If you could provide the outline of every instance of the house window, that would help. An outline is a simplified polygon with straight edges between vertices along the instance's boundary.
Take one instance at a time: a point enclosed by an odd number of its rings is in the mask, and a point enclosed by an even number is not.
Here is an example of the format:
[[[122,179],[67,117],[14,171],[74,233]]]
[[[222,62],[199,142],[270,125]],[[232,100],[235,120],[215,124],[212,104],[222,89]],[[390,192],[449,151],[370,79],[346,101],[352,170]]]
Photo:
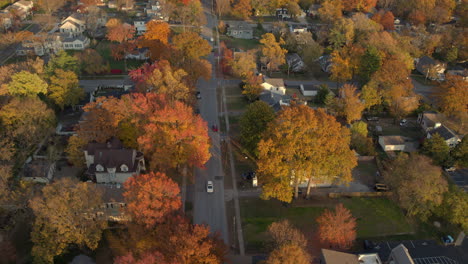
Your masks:
[[[104,172],[104,167],[102,165],[98,164],[96,166],[96,171],[102,172],[103,170]]]
[[[81,48],[83,46],[80,44],[75,44],[76,49],[77,48]]]

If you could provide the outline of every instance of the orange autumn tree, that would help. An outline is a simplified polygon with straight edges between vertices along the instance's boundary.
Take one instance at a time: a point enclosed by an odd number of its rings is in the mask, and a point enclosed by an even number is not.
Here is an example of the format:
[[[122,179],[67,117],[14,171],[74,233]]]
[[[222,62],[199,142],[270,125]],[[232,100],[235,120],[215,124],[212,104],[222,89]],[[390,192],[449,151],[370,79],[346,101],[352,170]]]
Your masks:
[[[349,12],[354,10],[366,13],[376,6],[377,2],[377,0],[344,0],[343,2],[344,10]]]
[[[356,219],[352,215],[350,211],[341,204],[339,204],[335,207],[335,211],[333,212],[327,209],[322,215],[317,218],[318,228],[318,233],[321,243],[335,249],[343,249],[341,250],[349,249],[352,245],[356,238]]]
[[[210,157],[209,147],[210,147],[207,124],[199,115],[194,114],[192,108],[179,101],[169,103],[164,96],[152,93],[145,94],[135,94],[133,97],[134,106],[132,111],[142,123],[141,129],[145,132],[138,139],[138,144],[150,161],[151,167],[164,171],[172,168],[179,169],[184,165],[192,166],[203,167]]]
[[[282,109],[274,120],[270,122],[262,140],[258,143],[259,158],[257,162],[259,180],[262,184],[262,198],[267,199],[274,198],[286,202],[291,202],[293,194],[297,199],[299,184],[308,181],[307,195],[309,195],[313,183],[328,182],[339,180],[343,182],[348,182],[352,179],[351,171],[357,164],[357,160],[350,148],[350,133],[348,129],[341,126],[333,116],[329,115],[322,109],[315,110],[303,105],[293,105]]]
[[[123,195],[127,204],[127,208],[132,217],[135,222],[142,224],[149,228],[162,221],[166,215],[180,208],[181,206],[181,200],[179,195],[180,191],[178,184],[169,178],[163,173],[152,173],[146,174],[136,175],[128,179],[124,184],[125,191]]]
[[[147,25],[147,30],[145,34],[138,39],[138,43],[139,47],[148,47],[150,51],[150,55],[152,60],[160,59],[162,55],[167,50],[167,46],[171,31],[169,26],[166,22],[156,21],[150,21]]]
[[[337,101],[337,103],[339,110],[338,112],[345,117],[347,123],[350,124],[354,121],[361,119],[363,110],[364,110],[365,106],[360,99],[360,93],[355,91],[358,89],[353,85],[345,84],[340,89],[340,97]]]

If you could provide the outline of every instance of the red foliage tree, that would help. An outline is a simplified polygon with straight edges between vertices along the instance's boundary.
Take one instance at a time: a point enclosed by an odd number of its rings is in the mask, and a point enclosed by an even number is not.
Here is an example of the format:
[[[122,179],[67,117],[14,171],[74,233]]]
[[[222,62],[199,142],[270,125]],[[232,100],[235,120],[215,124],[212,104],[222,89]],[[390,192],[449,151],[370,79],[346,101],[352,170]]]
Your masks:
[[[231,72],[231,65],[230,67],[231,62],[233,59],[233,52],[231,49],[227,48],[226,44],[223,42],[222,41],[220,45],[221,49],[221,57],[222,55],[221,63],[221,67],[223,74],[230,74]]]
[[[327,210],[320,216],[317,218],[318,228],[318,233],[321,243],[330,246],[331,248],[344,249],[349,249],[356,238],[356,219],[352,215],[350,211],[343,206],[343,204],[338,204],[335,208],[334,212]]]
[[[133,176],[126,181],[124,185],[125,191],[124,195],[127,205],[127,209],[132,216],[134,221],[145,225],[149,227],[153,226],[157,223],[161,222],[167,214],[179,209],[181,206],[181,202],[179,194],[180,190],[177,183],[172,180],[162,173],[151,173]]]
[[[193,109],[181,102],[177,101],[172,103],[168,103],[164,96],[152,93],[144,94],[135,94],[133,98],[134,105],[133,112],[138,116],[142,123],[142,127],[144,134],[138,138],[138,143],[140,147],[150,159],[150,165],[163,171],[173,168],[179,169],[180,165],[185,165],[203,167],[210,157],[209,149],[210,145],[207,123],[198,115],[194,114]]]
[[[409,14],[408,18],[413,24],[418,25],[425,24],[427,18],[423,12],[419,11],[415,10],[417,11],[413,11]]]
[[[381,19],[380,23],[384,28],[386,30],[393,30],[395,29],[394,24],[395,17],[391,11],[386,11],[388,12],[385,12]]]

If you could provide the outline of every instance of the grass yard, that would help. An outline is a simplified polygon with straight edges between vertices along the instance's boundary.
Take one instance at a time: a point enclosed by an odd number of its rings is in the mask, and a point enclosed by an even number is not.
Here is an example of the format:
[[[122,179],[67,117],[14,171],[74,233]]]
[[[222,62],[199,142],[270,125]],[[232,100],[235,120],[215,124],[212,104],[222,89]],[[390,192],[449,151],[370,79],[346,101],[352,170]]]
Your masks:
[[[228,110],[229,111],[234,111],[245,110],[247,106],[249,103],[247,99],[245,97],[241,96],[227,96],[226,98],[226,102]]]
[[[224,41],[228,48],[240,49],[245,51],[248,50],[257,48],[259,45],[259,41],[255,39],[238,39],[222,35],[224,36],[220,36],[220,41]]]
[[[415,228],[407,219],[399,207],[390,200],[381,198],[347,198],[332,200],[328,199],[318,202],[310,199],[308,207],[291,207],[287,208],[281,205],[281,203],[275,200],[265,201],[258,198],[246,198],[240,200],[241,206],[242,223],[244,230],[244,236],[247,250],[253,252],[263,251],[268,239],[266,232],[268,226],[273,222],[285,219],[289,220],[307,236],[313,234],[316,227],[315,219],[327,208],[333,208],[335,204],[342,202],[346,207],[352,211],[353,216],[357,218],[358,228],[358,238],[379,238],[414,233]]]
[[[115,59],[111,56],[110,43],[111,42],[105,41],[101,41],[96,47],[96,49],[99,53],[105,60],[109,62],[111,70],[112,69],[119,69],[125,72],[125,61],[123,60],[113,60]],[[141,66],[144,62],[145,61],[137,60],[127,60],[127,69],[130,70],[135,69]]]

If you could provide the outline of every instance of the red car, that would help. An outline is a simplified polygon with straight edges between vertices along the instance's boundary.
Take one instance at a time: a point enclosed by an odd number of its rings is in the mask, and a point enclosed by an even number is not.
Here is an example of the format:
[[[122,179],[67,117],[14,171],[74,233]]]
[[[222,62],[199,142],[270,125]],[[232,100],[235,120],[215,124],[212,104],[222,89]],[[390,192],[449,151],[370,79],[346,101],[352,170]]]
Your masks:
[[[216,125],[212,125],[212,129],[214,132],[218,132],[218,129]]]

